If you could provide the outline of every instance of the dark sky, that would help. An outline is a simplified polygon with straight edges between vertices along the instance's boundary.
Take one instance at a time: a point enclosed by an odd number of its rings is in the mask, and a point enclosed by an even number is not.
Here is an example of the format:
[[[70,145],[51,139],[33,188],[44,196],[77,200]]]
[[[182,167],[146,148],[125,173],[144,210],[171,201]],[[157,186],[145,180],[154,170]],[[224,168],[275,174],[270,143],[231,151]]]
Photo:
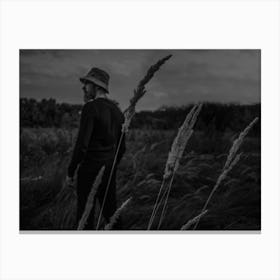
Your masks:
[[[122,109],[126,107],[138,82],[143,78],[148,68],[158,60],[170,53],[174,56],[158,71],[147,86],[147,92],[137,105],[137,110],[149,110],[158,108],[163,105],[182,105],[198,101],[223,102],[235,102],[244,104],[260,102],[260,50],[254,50],[20,50],[20,96],[35,98],[39,100],[43,98],[54,98],[59,102],[83,104],[81,85],[79,78],[87,73],[91,67],[98,67],[110,73],[110,97],[118,101]]]

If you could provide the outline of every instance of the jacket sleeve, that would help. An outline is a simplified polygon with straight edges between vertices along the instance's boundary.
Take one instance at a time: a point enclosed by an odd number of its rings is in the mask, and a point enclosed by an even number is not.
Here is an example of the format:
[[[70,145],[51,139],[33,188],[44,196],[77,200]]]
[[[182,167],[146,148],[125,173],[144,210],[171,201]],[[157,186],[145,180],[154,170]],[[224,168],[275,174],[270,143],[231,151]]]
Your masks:
[[[94,111],[92,106],[88,103],[86,104],[85,104],[82,110],[81,118],[80,123],[79,130],[71,161],[68,168],[68,175],[69,177],[73,177],[75,173],[75,171],[78,165],[82,160],[84,157],[88,147],[91,136],[93,131],[94,123]]]

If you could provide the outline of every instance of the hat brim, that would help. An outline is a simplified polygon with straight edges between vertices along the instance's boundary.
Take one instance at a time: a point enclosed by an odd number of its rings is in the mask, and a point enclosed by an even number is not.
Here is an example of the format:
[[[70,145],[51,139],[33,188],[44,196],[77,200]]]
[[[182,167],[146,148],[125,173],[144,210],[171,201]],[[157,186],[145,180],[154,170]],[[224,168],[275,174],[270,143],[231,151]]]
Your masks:
[[[84,76],[86,77],[82,77],[78,79],[83,83],[88,82],[86,81],[91,82],[101,87],[105,90],[106,90],[107,93],[109,93],[108,85],[107,85],[101,81],[91,76],[90,77],[88,76]]]

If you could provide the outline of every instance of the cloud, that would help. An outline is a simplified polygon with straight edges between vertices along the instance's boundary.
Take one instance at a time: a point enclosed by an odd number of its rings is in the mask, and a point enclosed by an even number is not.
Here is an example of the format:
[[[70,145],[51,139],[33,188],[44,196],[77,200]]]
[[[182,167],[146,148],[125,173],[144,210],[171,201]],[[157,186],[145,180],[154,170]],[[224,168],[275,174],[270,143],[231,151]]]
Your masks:
[[[169,95],[165,92],[160,91],[156,91],[151,93],[156,97],[161,98],[166,97]]]

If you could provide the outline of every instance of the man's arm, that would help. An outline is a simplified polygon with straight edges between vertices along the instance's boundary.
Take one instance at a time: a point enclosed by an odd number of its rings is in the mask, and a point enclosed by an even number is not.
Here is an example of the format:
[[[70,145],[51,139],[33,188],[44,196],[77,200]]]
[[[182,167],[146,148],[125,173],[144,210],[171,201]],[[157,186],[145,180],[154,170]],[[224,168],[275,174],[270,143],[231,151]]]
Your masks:
[[[81,117],[79,130],[75,146],[70,164],[68,168],[68,175],[69,177],[73,177],[75,173],[75,171],[78,165],[82,160],[87,150],[92,133],[94,125],[94,116],[93,107],[88,103],[83,106]]]

